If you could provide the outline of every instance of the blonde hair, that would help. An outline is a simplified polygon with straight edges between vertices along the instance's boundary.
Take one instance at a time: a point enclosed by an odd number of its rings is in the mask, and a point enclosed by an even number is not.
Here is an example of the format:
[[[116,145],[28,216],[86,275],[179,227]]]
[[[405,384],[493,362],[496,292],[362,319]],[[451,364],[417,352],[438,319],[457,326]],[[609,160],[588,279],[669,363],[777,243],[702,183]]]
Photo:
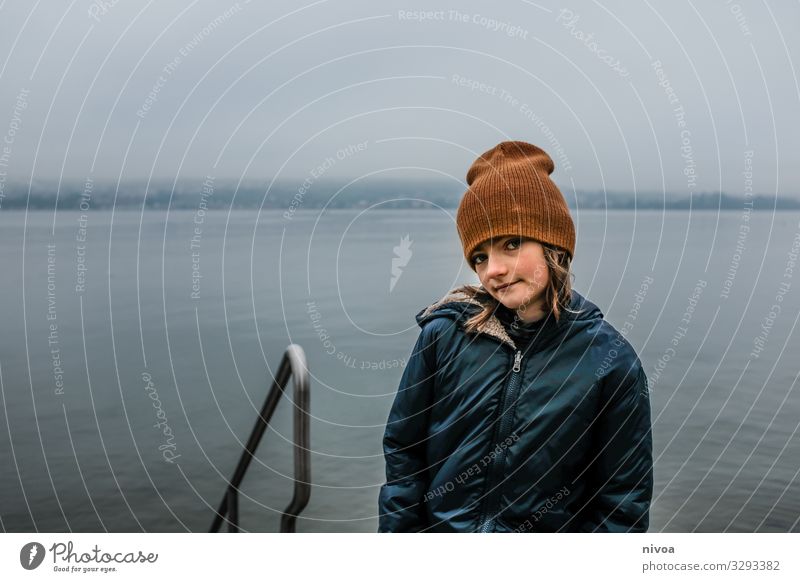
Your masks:
[[[546,311],[552,313],[557,322],[563,312],[580,313],[571,310],[569,306],[572,298],[572,284],[571,277],[575,277],[571,270],[571,258],[568,252],[562,249],[546,243],[541,243],[549,274],[548,283],[545,288],[545,301]],[[483,304],[483,309],[478,313],[467,320],[464,325],[466,332],[474,332],[483,324],[492,317],[501,303],[480,286],[466,284],[456,289]]]

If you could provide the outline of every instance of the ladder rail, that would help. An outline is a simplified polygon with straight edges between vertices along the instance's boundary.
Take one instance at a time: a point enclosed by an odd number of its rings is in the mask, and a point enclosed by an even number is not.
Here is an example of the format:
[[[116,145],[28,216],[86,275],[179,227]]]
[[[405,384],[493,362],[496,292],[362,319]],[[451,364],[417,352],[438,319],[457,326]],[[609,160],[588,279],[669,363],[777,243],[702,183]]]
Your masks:
[[[228,532],[239,532],[238,497],[240,487],[252,459],[290,378],[293,378],[293,404],[294,408],[293,421],[294,478],[293,497],[281,516],[280,532],[291,533],[295,532],[297,517],[307,505],[311,493],[310,476],[310,423],[309,419],[310,387],[310,376],[304,351],[300,345],[290,344],[284,352],[278,371],[235,470],[211,525],[210,533],[219,532],[223,520],[228,522]]]

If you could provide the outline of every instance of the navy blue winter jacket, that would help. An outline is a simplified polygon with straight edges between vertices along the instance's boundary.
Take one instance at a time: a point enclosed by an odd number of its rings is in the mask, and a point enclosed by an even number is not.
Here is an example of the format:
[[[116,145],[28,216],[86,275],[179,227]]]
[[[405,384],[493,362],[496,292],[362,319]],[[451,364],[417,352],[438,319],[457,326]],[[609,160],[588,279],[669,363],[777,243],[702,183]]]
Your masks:
[[[383,441],[387,479],[379,494],[379,532],[642,532],[648,529],[653,483],[651,417],[647,379],[635,350],[612,325],[605,321],[599,308],[573,289],[570,309],[579,313],[563,312],[558,321],[550,314],[525,349],[519,349],[495,314],[475,333],[466,333],[462,323],[482,307],[479,301],[455,290],[415,316],[422,330],[404,372],[388,418]]]

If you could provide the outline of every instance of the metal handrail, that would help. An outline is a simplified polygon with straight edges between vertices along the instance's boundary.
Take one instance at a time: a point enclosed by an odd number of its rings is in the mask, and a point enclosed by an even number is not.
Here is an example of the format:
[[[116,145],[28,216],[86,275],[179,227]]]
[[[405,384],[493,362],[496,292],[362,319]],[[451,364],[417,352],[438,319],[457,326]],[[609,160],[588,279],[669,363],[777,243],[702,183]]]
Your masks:
[[[218,532],[224,518],[228,523],[228,532],[239,532],[238,509],[238,500],[239,488],[257,447],[267,427],[288,382],[290,376],[294,378],[293,402],[294,408],[293,436],[294,442],[294,491],[292,500],[281,516],[280,532],[295,533],[296,518],[308,503],[311,489],[310,482],[309,416],[310,380],[305,353],[298,344],[290,344],[285,351],[276,376],[229,485],[226,491],[210,529],[210,533]]]

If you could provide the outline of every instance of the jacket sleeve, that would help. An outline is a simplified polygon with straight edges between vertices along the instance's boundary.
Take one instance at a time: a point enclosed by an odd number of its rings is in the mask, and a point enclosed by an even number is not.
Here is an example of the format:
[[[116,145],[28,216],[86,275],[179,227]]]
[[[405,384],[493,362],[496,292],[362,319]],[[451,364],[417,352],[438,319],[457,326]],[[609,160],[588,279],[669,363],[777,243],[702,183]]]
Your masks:
[[[383,447],[386,465],[386,483],[381,487],[379,495],[379,532],[414,532],[424,528],[427,524],[424,496],[428,485],[428,467],[426,461],[426,440],[428,432],[429,412],[433,399],[436,368],[436,352],[435,348],[436,330],[441,319],[435,319],[425,325],[418,338],[403,374],[386,425],[383,441]]]
[[[649,512],[653,488],[653,471],[651,417],[648,381],[639,361],[628,375],[628,381],[614,385],[608,376],[604,381],[604,389],[607,393],[605,406],[595,422],[602,440],[595,460],[588,490],[588,504],[583,513],[585,518],[579,530],[590,532],[646,532],[649,526]]]

